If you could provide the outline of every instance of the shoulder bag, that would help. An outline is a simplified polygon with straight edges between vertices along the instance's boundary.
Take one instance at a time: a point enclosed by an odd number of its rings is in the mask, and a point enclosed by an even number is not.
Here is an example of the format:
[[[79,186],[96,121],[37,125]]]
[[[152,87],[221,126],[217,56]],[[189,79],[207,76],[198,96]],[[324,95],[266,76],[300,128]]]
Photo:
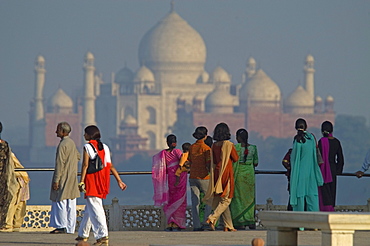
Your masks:
[[[103,168],[103,163],[94,146],[90,143],[89,143],[93,149],[95,154],[96,154],[96,157],[93,159],[90,158],[89,161],[87,172],[87,174],[89,174],[97,172],[102,170]]]

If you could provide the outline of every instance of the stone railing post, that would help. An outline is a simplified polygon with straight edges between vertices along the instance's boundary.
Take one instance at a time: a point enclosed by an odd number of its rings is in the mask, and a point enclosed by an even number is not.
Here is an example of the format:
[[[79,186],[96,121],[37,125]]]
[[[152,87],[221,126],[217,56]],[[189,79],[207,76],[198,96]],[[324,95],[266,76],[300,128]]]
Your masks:
[[[273,203],[273,199],[271,198],[269,198],[265,201],[267,202],[266,205],[266,210],[272,210]]]
[[[110,209],[109,216],[109,230],[114,231],[119,231],[123,229],[122,215],[122,211],[118,202],[119,202],[118,198],[114,197],[112,200],[112,205]]]

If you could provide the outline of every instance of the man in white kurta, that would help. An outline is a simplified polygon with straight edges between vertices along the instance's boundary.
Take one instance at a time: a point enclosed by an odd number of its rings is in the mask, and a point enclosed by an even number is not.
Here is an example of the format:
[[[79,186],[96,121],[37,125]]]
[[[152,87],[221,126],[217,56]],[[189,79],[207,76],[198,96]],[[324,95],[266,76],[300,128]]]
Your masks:
[[[49,233],[74,233],[76,224],[76,198],[80,196],[80,193],[78,189],[77,172],[78,168],[78,162],[80,159],[80,155],[73,140],[69,136],[71,129],[70,125],[66,122],[62,122],[57,125],[56,134],[61,140],[57,148],[56,154],[55,167],[51,186],[50,199],[52,203],[51,213],[49,227],[57,228]]]

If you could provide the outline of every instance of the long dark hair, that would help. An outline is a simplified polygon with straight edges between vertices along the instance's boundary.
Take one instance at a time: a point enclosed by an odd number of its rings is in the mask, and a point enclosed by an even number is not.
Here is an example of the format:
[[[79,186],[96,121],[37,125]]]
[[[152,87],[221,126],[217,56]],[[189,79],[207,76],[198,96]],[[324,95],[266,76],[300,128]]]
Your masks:
[[[321,127],[321,131],[324,137],[328,137],[330,133],[331,134],[333,131],[333,125],[330,121],[326,121],[322,123]]]
[[[211,148],[213,143],[213,140],[211,136],[206,136],[208,137],[204,140],[205,141],[203,142]]]
[[[87,126],[84,131],[91,139],[92,140],[96,140],[98,143],[98,148],[99,150],[103,150],[103,145],[100,139],[101,137],[100,131],[98,127],[94,125],[89,125],[91,126]]]
[[[230,130],[227,124],[225,123],[220,123],[215,127],[214,132],[213,139],[216,141],[220,141],[229,140],[231,137]]]
[[[171,134],[167,136],[167,144],[170,150],[175,149],[177,145],[177,139],[175,135],[173,134]]]
[[[248,135],[249,135],[247,130],[242,128],[238,130],[237,129],[236,135],[237,139],[238,137],[240,141],[245,144],[244,158],[244,162],[246,161],[248,153]]]
[[[295,124],[295,128],[297,131],[297,135],[293,138],[298,142],[304,143],[306,142],[305,135],[305,130],[307,129],[307,125],[306,121],[302,118],[300,118],[296,120]]]

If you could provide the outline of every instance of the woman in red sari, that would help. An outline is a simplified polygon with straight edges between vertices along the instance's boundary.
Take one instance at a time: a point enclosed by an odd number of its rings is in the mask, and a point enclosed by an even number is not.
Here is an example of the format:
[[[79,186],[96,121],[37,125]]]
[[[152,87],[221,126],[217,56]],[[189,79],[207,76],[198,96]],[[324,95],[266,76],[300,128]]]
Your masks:
[[[209,225],[211,230],[215,230],[215,225],[220,216],[222,216],[224,223],[224,231],[237,231],[233,226],[231,215],[229,208],[234,192],[234,176],[232,163],[237,162],[239,158],[233,143],[227,140],[231,138],[230,130],[227,124],[223,123],[219,123],[215,128],[213,138],[216,142],[212,145],[210,175],[211,176],[208,189],[204,199],[208,204],[212,206],[213,214],[209,215],[207,222]]]
[[[182,229],[186,228],[186,209],[187,203],[186,194],[187,172],[181,172],[179,184],[175,186],[176,180],[175,172],[179,166],[179,162],[182,154],[181,150],[176,149],[177,143],[176,136],[172,134],[167,136],[167,141],[168,149],[163,150],[157,154],[153,156],[152,174],[152,178],[154,189],[154,194],[153,198],[155,206],[163,206],[163,210],[166,216],[168,225],[165,231],[179,231]]]

